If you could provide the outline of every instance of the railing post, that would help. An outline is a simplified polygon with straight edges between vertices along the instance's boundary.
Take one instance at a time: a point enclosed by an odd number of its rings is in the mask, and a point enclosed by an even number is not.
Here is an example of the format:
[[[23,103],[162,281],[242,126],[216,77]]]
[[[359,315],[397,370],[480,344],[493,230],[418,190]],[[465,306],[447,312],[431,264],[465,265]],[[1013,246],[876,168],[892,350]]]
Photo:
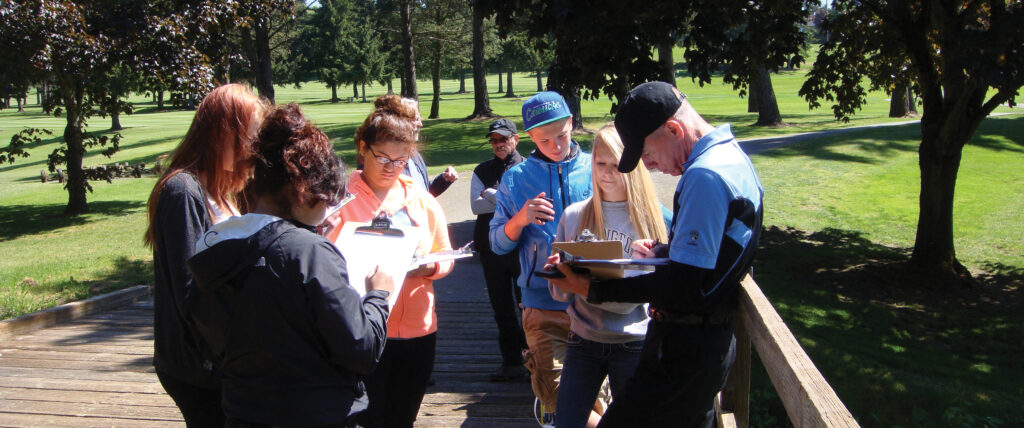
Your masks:
[[[723,422],[723,424],[740,428],[749,428],[749,402],[751,355],[751,340],[745,326],[744,312],[750,308],[738,307],[732,314],[734,326],[734,334],[736,338],[736,353],[735,360],[730,370],[725,386],[721,392],[719,405],[717,409],[720,413],[727,413],[731,415],[731,422]]]

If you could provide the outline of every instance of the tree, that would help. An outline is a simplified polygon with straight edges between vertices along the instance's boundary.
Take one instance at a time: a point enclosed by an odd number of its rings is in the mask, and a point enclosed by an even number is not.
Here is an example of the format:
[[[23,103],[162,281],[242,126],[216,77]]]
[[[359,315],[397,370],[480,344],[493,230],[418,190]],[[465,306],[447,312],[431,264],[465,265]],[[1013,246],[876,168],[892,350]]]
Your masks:
[[[867,77],[874,86],[889,87],[895,77],[878,72],[909,60],[909,74],[921,97],[923,108],[920,124],[922,137],[918,152],[921,177],[918,224],[910,265],[929,273],[938,272],[942,278],[967,278],[971,275],[957,259],[953,241],[953,206],[955,186],[963,148],[986,116],[1002,103],[1013,105],[1024,80],[1024,3],[997,1],[950,2],[927,0],[836,0],[824,27],[830,37],[819,51],[816,61],[800,91],[814,108],[823,100],[829,101],[837,118],[847,120],[867,99],[860,79]]]
[[[702,10],[692,22],[693,28],[687,32],[682,44],[686,51],[684,55],[691,75],[697,75],[701,82],[710,81],[711,74],[716,71],[722,71],[724,81],[740,91],[741,96],[749,94],[752,110],[758,112],[758,119],[754,126],[775,126],[783,124],[771,80],[771,73],[783,65],[794,66],[803,62],[801,52],[806,40],[804,22],[811,8],[816,6],[817,1],[795,0],[766,0],[755,2],[726,2],[722,4],[726,9],[715,6]],[[712,27],[719,31],[706,31]]]
[[[345,0],[322,0],[319,7],[314,9],[307,25],[303,26],[300,37],[293,42],[292,53],[293,57],[298,57],[303,69],[311,71],[331,90],[331,103],[338,103],[337,87],[348,82],[353,71],[351,56],[357,49],[354,33],[355,18],[351,14],[352,2]],[[295,84],[299,83],[302,79],[295,79]]]
[[[472,9],[472,61],[474,96],[474,109],[469,119],[479,119],[490,118],[494,116],[489,104],[489,99],[487,91],[485,56],[484,28],[485,12],[484,6],[481,1],[474,1]]]
[[[439,118],[439,114],[442,76],[445,72],[455,71],[462,59],[463,48],[470,42],[468,35],[470,31],[471,11],[468,3],[463,0],[431,0],[426,3],[426,8],[420,17],[417,34],[417,51],[423,53],[419,58],[430,65],[427,69],[432,81],[433,96],[432,97],[429,118]]]
[[[290,40],[283,36],[294,29],[297,23],[296,14],[299,3],[295,0],[239,0],[237,10],[237,27],[240,44],[253,74],[258,93],[273,103],[275,99],[273,68],[274,51],[290,44]]]
[[[399,5],[402,55],[403,64],[401,96],[418,100],[418,94],[416,78],[415,56],[413,42],[412,15],[411,0],[400,0]]]
[[[549,48],[553,50],[555,59],[549,71],[549,88],[559,90],[570,104],[581,90],[583,97],[592,99],[604,94],[613,99],[612,113],[631,88],[637,84],[658,79],[663,68],[653,56],[656,47],[681,37],[683,47],[689,47],[687,58],[691,74],[702,83],[709,82],[711,73],[724,64],[740,64],[736,59],[752,57],[753,44],[735,42],[749,31],[750,39],[760,36],[769,42],[761,54],[767,57],[762,65],[773,70],[786,59],[792,60],[802,45],[803,38],[797,24],[802,21],[803,0],[769,0],[762,2],[750,2],[746,0],[701,0],[685,2],[651,2],[639,7],[633,3],[614,0],[545,2],[541,0],[512,0],[504,2],[478,0],[485,4],[488,13],[494,13],[502,34],[507,34],[520,18],[524,22],[529,36],[541,50]],[[758,35],[747,23],[751,8],[761,4],[759,11],[780,19],[773,26],[770,19],[765,18],[765,27],[771,32]],[[718,56],[714,51],[735,51],[742,48],[744,55]],[[601,31],[594,31],[594,23],[601,23]],[[738,78],[746,79],[751,73],[737,74]],[[695,55],[695,47],[703,56]]]
[[[92,190],[83,172],[83,160],[88,151],[98,146],[104,148],[101,153],[109,157],[119,149],[120,134],[94,136],[85,132],[86,121],[105,101],[102,86],[117,66],[125,66],[144,73],[169,70],[175,75],[175,87],[184,92],[201,93],[210,87],[210,70],[202,55],[195,50],[190,35],[201,32],[201,28],[227,9],[220,1],[197,2],[187,9],[172,1],[134,2],[130,3],[77,0],[8,2],[0,3],[0,44],[18,48],[7,51],[9,63],[18,68],[10,71],[22,76],[37,76],[39,80],[50,81],[54,92],[46,100],[44,110],[65,117],[64,143],[49,155],[47,162],[50,171],[66,163],[69,200],[64,213],[72,216],[88,211],[86,192]],[[23,152],[24,143],[40,130],[27,129],[16,135],[0,157],[0,161],[14,162],[15,156],[28,155]]]

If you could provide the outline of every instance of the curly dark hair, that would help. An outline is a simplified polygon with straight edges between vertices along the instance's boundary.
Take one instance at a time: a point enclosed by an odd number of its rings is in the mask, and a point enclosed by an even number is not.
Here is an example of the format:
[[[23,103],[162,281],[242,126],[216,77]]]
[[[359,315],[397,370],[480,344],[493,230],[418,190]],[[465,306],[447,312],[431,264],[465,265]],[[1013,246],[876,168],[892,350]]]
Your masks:
[[[292,185],[297,192],[304,192],[312,196],[307,202],[310,207],[323,200],[330,205],[339,203],[345,192],[345,173],[344,166],[334,152],[333,147],[326,135],[306,119],[297,104],[292,103],[276,108],[267,116],[256,143],[256,164],[254,177],[247,192],[252,196],[278,193],[285,185]]]

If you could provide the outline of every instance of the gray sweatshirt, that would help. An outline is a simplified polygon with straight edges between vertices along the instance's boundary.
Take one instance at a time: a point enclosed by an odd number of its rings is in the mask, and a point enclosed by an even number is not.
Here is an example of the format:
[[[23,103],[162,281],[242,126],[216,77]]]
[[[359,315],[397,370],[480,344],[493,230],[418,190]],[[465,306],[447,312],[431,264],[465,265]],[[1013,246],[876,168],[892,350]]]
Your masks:
[[[592,304],[581,298],[575,298],[575,293],[566,293],[549,282],[549,291],[555,300],[571,303],[568,310],[571,320],[571,330],[585,339],[601,343],[624,343],[644,339],[649,321],[646,304],[607,302],[599,304]],[[630,245],[637,236],[637,232],[630,221],[626,202],[602,202],[602,206],[606,239],[622,241],[623,247],[623,258],[631,258]],[[591,200],[589,198],[568,207],[559,222],[555,241],[576,241],[576,233],[583,208]]]

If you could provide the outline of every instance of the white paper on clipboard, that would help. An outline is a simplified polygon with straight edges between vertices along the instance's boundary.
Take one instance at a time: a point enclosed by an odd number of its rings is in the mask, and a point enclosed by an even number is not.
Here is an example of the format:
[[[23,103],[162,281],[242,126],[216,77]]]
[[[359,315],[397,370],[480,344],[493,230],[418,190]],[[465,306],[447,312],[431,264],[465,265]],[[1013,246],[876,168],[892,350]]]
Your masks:
[[[392,229],[399,229],[403,231],[404,236],[400,237],[369,234],[356,232],[356,228],[370,225],[370,223],[347,222],[343,227],[335,244],[345,259],[350,283],[361,296],[365,295],[365,277],[378,266],[393,278],[394,290],[389,297],[389,307],[394,308],[396,302],[406,275],[410,268],[409,261],[413,259],[419,240],[417,227],[391,226]]]

